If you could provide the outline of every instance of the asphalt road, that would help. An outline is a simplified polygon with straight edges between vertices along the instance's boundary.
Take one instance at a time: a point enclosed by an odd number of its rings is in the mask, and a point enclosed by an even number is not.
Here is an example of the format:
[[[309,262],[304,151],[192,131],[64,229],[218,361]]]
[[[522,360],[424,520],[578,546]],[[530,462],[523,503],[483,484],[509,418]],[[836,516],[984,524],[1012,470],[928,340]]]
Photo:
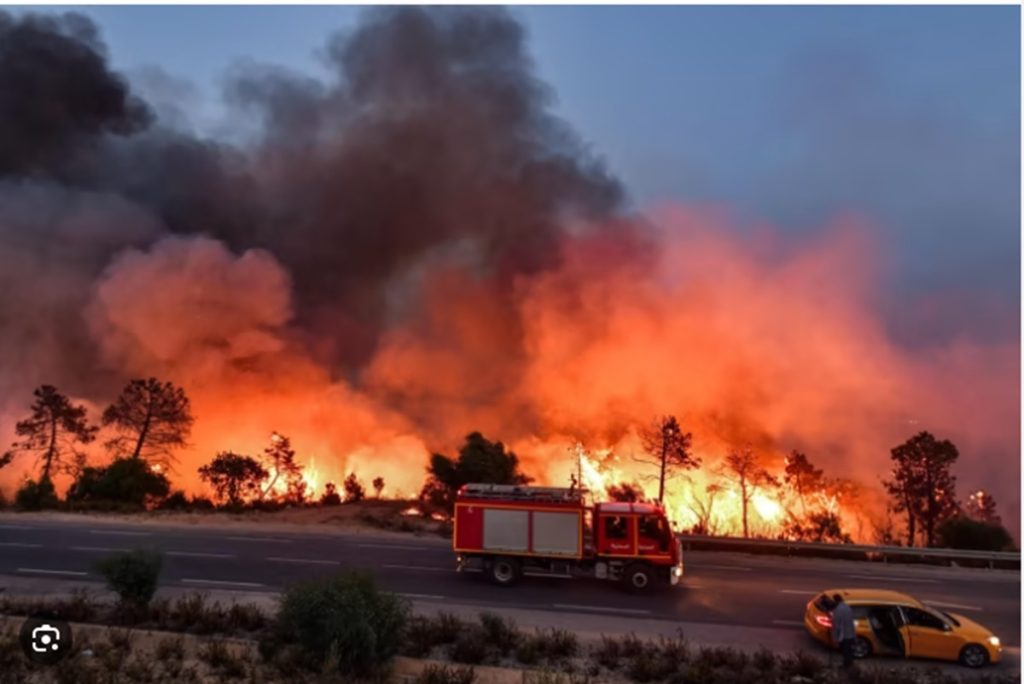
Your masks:
[[[995,631],[1009,648],[1020,647],[1020,576],[1017,572],[872,564],[857,562],[692,551],[685,556],[686,574],[679,588],[639,597],[601,581],[528,578],[516,587],[505,589],[492,586],[478,576],[455,573],[453,553],[445,540],[413,537],[326,534],[273,530],[154,525],[131,523],[104,524],[92,519],[54,521],[4,516],[0,521],[0,588],[12,577],[67,580],[100,581],[92,570],[93,562],[109,553],[137,548],[157,548],[165,554],[162,585],[203,590],[277,591],[293,582],[341,568],[372,570],[384,587],[424,603],[475,605],[485,608],[593,614],[606,617],[611,625],[616,616],[801,631],[805,602],[825,588],[877,587],[903,591],[941,609],[966,615]]]

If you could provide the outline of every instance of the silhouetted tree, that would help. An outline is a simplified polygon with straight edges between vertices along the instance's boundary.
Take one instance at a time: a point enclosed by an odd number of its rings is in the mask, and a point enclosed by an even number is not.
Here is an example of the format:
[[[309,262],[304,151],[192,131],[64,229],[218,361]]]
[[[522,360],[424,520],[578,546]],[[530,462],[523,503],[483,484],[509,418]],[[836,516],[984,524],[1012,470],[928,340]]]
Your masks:
[[[267,483],[260,495],[261,500],[271,493],[280,478],[284,476],[285,492],[281,498],[290,503],[301,504],[305,499],[306,483],[303,477],[303,466],[295,461],[295,452],[291,447],[289,438],[274,432],[271,436],[270,445],[264,449],[263,461],[267,470],[270,475]]]
[[[194,420],[191,413],[190,403],[183,390],[168,382],[161,382],[155,378],[130,380],[116,400],[104,411],[102,419],[103,425],[112,427],[117,434],[105,444],[118,458],[144,459],[152,463],[168,464],[173,458],[174,449],[186,446]]]
[[[327,482],[324,488],[324,492],[320,500],[321,505],[332,506],[341,504],[341,499],[337,491],[336,485],[332,482]]]
[[[372,485],[375,491],[375,495],[377,499],[380,499],[383,490],[385,486],[385,482],[382,477],[378,476],[372,480]]]
[[[801,520],[791,518],[787,524],[782,534],[784,538],[804,541],[842,543],[852,543],[851,537],[842,530],[840,518],[835,512],[827,511],[814,511]]]
[[[609,501],[626,502],[639,502],[643,500],[643,491],[641,485],[634,483],[625,483],[613,484],[606,487],[606,494]]]
[[[929,432],[921,432],[890,451],[894,464],[891,479],[883,482],[894,503],[894,510],[907,515],[908,545],[914,545],[917,521],[921,521],[927,546],[932,546],[935,540],[935,531],[939,524],[956,514],[958,508],[955,493],[955,479],[950,470],[959,455],[955,446],[947,440],[937,440]]]
[[[365,498],[365,490],[355,473],[350,473],[346,478],[343,484],[346,494],[345,501],[351,503],[359,502]]]
[[[512,451],[506,451],[502,442],[491,442],[476,431],[467,436],[464,444],[461,448],[457,460],[436,453],[431,457],[427,470],[429,476],[421,493],[421,499],[429,504],[452,511],[458,490],[465,484],[480,483],[521,485],[530,483],[531,479],[520,471],[518,458]]]
[[[686,505],[698,520],[691,530],[693,534],[714,534],[718,531],[713,519],[713,513],[715,500],[723,489],[721,485],[713,483],[706,486],[702,496],[695,491],[691,492]]]
[[[806,455],[795,450],[786,458],[784,479],[785,483],[793,489],[801,505],[801,514],[807,516],[806,498],[808,494],[820,490],[823,484],[823,470],[814,467],[809,461]]]
[[[88,424],[85,406],[72,404],[68,398],[51,385],[42,385],[33,392],[35,399],[30,408],[31,416],[15,424],[15,433],[20,439],[12,443],[11,448],[0,459],[4,464],[10,463],[18,453],[34,453],[41,464],[40,484],[50,481],[52,473],[63,465],[68,458],[78,453],[78,446],[93,442],[97,428]]]
[[[633,457],[638,461],[658,468],[658,502],[663,502],[666,479],[676,470],[688,470],[700,466],[700,460],[691,453],[692,434],[682,430],[677,419],[673,416],[663,416],[650,427],[641,431],[640,436],[646,455],[645,457]]]
[[[724,476],[738,486],[740,494],[743,536],[749,538],[748,510],[750,502],[753,496],[759,488],[779,486],[778,480],[774,477],[762,466],[750,447],[735,449],[728,454],[725,460],[726,469]]]
[[[198,469],[201,479],[211,485],[220,501],[227,501],[229,505],[236,508],[240,507],[244,500],[257,498],[261,491],[261,486],[269,474],[260,462],[250,456],[237,454],[230,452],[221,452],[209,463]]]

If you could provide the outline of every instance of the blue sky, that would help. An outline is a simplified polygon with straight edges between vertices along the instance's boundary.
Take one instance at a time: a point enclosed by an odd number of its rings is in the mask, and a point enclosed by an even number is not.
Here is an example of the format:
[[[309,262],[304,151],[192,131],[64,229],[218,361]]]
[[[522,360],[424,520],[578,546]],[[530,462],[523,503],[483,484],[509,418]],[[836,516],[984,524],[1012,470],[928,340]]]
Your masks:
[[[889,311],[895,334],[915,343],[968,332],[989,338],[1015,339],[1019,330],[1020,226],[1020,138],[1019,7],[690,7],[518,7],[511,10],[526,22],[539,73],[557,92],[557,109],[625,183],[639,206],[666,200],[720,204],[729,207],[739,221],[770,221],[794,233],[816,230],[837,213],[854,211],[874,222],[890,254],[887,287],[897,303],[921,293],[957,292],[966,302],[944,320],[923,322]],[[240,59],[279,64],[324,76],[316,54],[329,32],[351,26],[360,10],[352,7],[122,7],[75,8],[94,17],[102,28],[116,67],[136,76],[150,64],[198,86],[193,111],[217,114],[214,98],[224,72]],[[899,329],[905,320],[915,320],[916,330]]]

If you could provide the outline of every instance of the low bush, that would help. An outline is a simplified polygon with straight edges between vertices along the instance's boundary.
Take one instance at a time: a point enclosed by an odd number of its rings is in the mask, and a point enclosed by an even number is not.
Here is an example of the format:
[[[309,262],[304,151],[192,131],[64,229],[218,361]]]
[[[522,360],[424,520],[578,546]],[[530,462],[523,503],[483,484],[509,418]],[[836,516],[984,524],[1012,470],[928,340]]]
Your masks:
[[[542,656],[543,646],[540,642],[541,638],[535,634],[528,634],[526,635],[521,635],[516,646],[515,653],[515,657],[518,662],[524,665],[530,666],[535,665],[539,662]]]
[[[242,658],[233,653],[223,641],[215,639],[205,642],[199,650],[198,655],[199,659],[208,665],[212,670],[223,678],[236,679],[245,676],[245,668]]]
[[[288,589],[282,599],[277,618],[277,631],[282,640],[297,644],[307,657],[307,662],[314,667],[326,667],[355,676],[368,676],[378,672],[398,652],[410,611],[407,601],[392,594],[380,591],[371,576],[355,572],[343,572],[333,576],[303,582]]]
[[[188,498],[183,490],[175,490],[157,504],[156,508],[160,510],[182,511],[190,508],[190,503]]]
[[[438,613],[434,621],[434,626],[437,634],[438,644],[449,644],[454,642],[463,631],[467,628],[467,624],[454,614],[442,611]]]
[[[17,491],[15,497],[15,504],[20,510],[33,511],[58,508],[60,502],[58,498],[52,481],[47,477],[39,481],[27,480]]]
[[[472,667],[454,667],[443,665],[435,665],[431,664],[426,667],[415,680],[417,684],[473,684],[476,680],[476,673]]]
[[[449,647],[449,658],[456,662],[474,665],[482,664],[489,659],[490,651],[486,634],[481,627],[473,626],[463,631]]]
[[[139,549],[129,552],[117,554],[98,561],[95,566],[96,571],[105,578],[109,588],[118,594],[122,604],[138,608],[148,605],[156,591],[163,562],[162,555],[155,551]]]
[[[515,649],[520,639],[521,635],[513,621],[489,612],[484,612],[480,614],[480,622],[488,644],[499,651],[503,656],[507,655]]]
[[[89,504],[92,509],[99,509],[108,506],[118,510],[143,510],[148,504],[166,497],[170,490],[170,482],[164,474],[156,471],[144,460],[137,458],[118,458],[105,467],[85,467],[68,491],[67,498],[68,503],[77,507],[83,504]]]
[[[414,616],[407,622],[403,640],[404,647],[402,653],[407,656],[415,658],[423,658],[429,656],[434,648],[438,643],[434,628],[433,621],[423,616]]]
[[[553,628],[543,632],[543,640],[545,655],[551,660],[557,660],[571,658],[576,656],[579,650],[579,644],[576,634],[567,630]]]

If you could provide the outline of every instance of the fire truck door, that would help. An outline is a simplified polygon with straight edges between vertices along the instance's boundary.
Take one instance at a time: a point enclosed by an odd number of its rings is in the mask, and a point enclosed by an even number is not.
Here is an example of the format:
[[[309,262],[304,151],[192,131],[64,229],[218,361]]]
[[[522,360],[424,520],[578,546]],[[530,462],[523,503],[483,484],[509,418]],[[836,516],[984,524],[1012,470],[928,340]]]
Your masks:
[[[671,539],[671,535],[664,518],[656,515],[640,516],[638,522],[638,553],[642,555],[664,555],[670,552],[669,544]]]

